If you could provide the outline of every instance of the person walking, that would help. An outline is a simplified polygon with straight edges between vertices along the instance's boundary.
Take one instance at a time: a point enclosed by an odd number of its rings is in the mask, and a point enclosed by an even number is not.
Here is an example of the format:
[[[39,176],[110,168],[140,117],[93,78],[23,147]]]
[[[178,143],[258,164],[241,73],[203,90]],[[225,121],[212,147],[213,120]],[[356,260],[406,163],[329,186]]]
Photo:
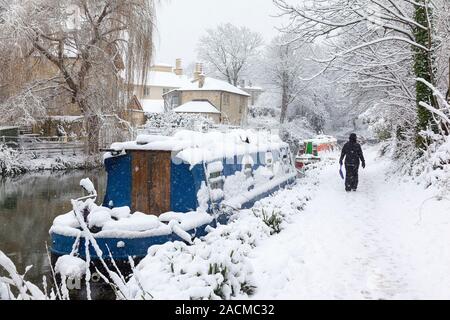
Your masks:
[[[349,140],[344,146],[342,150],[341,155],[339,162],[342,168],[344,157],[345,159],[345,167],[346,171],[345,182],[345,190],[348,192],[352,191],[356,191],[358,186],[358,173],[360,162],[363,168],[365,168],[365,161],[361,146],[357,141],[357,137],[355,133],[351,133],[349,139]]]

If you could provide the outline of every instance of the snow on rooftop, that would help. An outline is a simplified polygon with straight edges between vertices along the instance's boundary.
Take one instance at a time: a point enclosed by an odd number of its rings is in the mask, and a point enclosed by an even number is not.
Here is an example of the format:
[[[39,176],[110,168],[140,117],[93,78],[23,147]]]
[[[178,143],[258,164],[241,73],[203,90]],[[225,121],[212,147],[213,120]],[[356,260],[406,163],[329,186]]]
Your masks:
[[[160,99],[139,99],[139,103],[141,104],[142,108],[145,113],[155,113],[159,114],[164,113],[164,100]]]
[[[149,71],[147,75],[146,84],[148,86],[160,87],[172,89],[178,88],[186,85],[190,84],[190,78],[186,75],[177,75],[173,72],[165,71]],[[140,73],[136,73],[133,85],[141,85],[140,76],[139,78]]]
[[[179,76],[172,72],[156,71],[152,71],[148,73],[147,81],[147,85],[152,86],[172,88],[178,88],[183,86],[189,83],[189,78],[185,75]]]
[[[171,67],[172,69],[173,65],[172,64],[165,62],[159,62],[155,63],[152,67]]]
[[[137,137],[136,141],[113,143],[110,148],[117,151],[130,150],[153,150],[170,151],[174,152],[174,157],[192,165],[200,164],[202,161],[209,162],[220,159],[243,155],[276,150],[289,146],[277,136],[265,131],[257,131],[251,130],[237,129],[225,132],[213,131],[205,133],[185,130],[179,131],[172,136],[141,135]],[[112,156],[108,152],[104,158]]]
[[[222,91],[226,92],[233,93],[245,96],[250,96],[249,94],[225,81],[209,77],[205,77],[204,85],[200,89],[199,85],[198,80],[189,83],[176,90],[183,91]]]
[[[258,86],[252,86],[248,85],[244,87],[240,87],[241,89],[248,90],[259,91],[263,91],[263,88]]]
[[[192,101],[185,103],[174,109],[174,112],[179,113],[201,113],[216,114],[220,114],[220,112],[208,101]]]

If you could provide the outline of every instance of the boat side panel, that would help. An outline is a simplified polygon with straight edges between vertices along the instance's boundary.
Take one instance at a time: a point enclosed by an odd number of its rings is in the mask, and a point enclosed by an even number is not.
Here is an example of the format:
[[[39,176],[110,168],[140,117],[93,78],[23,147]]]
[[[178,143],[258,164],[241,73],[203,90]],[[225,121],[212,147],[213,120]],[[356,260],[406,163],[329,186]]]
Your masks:
[[[131,155],[127,154],[127,155],[109,158],[105,160],[105,168],[107,172],[107,186],[103,204],[103,206],[108,207],[111,200],[114,207],[131,206]]]
[[[146,256],[150,247],[156,245],[160,245],[172,241],[184,241],[174,233],[169,235],[137,238],[97,238],[96,241],[98,246],[102,252],[102,257],[106,259],[110,258],[110,253],[113,258],[119,260],[127,260],[129,256],[136,258],[142,258]],[[58,256],[67,255],[71,253],[73,246],[77,239],[74,237],[52,233],[51,236],[52,243],[51,252]],[[206,224],[194,229],[187,231],[192,237],[198,238],[206,235],[207,233],[206,229],[208,224]],[[79,242],[78,250],[77,252],[81,258],[86,259],[86,243],[84,238],[81,238]],[[98,259],[99,257],[91,244],[89,247],[89,254],[92,259]],[[215,222],[209,224],[214,227],[216,226]]]
[[[194,182],[194,177],[189,165],[184,163],[177,164],[172,161],[171,164],[171,196],[170,203],[171,211],[178,212],[184,212],[195,211],[198,206],[197,197],[197,191],[196,186]]]

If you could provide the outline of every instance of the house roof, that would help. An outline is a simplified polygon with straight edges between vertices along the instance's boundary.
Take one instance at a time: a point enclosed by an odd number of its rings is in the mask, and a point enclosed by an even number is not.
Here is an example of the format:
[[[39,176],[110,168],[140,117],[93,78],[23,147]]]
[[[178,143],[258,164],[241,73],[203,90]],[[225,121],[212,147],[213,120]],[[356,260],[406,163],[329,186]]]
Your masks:
[[[142,110],[146,113],[164,113],[164,100],[150,99],[139,99],[139,103],[141,104],[142,108]]]
[[[225,81],[209,77],[205,77],[204,85],[200,88],[197,80],[188,83],[172,91],[222,91],[236,94],[246,96],[250,96],[249,94],[242,90],[232,85]]]
[[[174,112],[179,113],[201,113],[216,114],[220,114],[220,113],[210,102],[205,100],[206,101],[196,101],[194,100],[181,105],[173,110]]]
[[[149,86],[162,87],[174,89],[187,85],[190,83],[189,77],[185,75],[180,75],[182,76],[177,75],[173,72],[157,71],[149,71],[147,74],[146,85]],[[141,82],[139,78],[139,73],[135,74],[133,84],[136,85],[141,85]]]
[[[153,86],[173,88],[178,88],[183,86],[189,83],[189,79],[186,75],[179,76],[172,72],[152,71],[148,73],[147,81],[147,85]]]

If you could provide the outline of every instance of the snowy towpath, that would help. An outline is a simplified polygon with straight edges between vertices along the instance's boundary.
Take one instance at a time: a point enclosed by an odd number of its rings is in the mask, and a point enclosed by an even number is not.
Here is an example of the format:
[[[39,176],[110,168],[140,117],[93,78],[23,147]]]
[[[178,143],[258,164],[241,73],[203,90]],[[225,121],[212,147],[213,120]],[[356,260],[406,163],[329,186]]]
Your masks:
[[[432,190],[426,190],[410,181],[401,181],[397,179],[386,180],[385,173],[389,164],[386,160],[376,159],[376,149],[370,149],[366,151],[367,168],[360,171],[360,185],[358,191],[347,194],[344,190],[343,183],[338,174],[336,165],[326,166],[320,173],[320,185],[305,211],[300,214],[279,234],[260,244],[254,252],[253,262],[258,289],[253,299],[411,299],[450,298],[450,204],[448,200],[438,201],[434,199],[428,200],[433,194]]]

